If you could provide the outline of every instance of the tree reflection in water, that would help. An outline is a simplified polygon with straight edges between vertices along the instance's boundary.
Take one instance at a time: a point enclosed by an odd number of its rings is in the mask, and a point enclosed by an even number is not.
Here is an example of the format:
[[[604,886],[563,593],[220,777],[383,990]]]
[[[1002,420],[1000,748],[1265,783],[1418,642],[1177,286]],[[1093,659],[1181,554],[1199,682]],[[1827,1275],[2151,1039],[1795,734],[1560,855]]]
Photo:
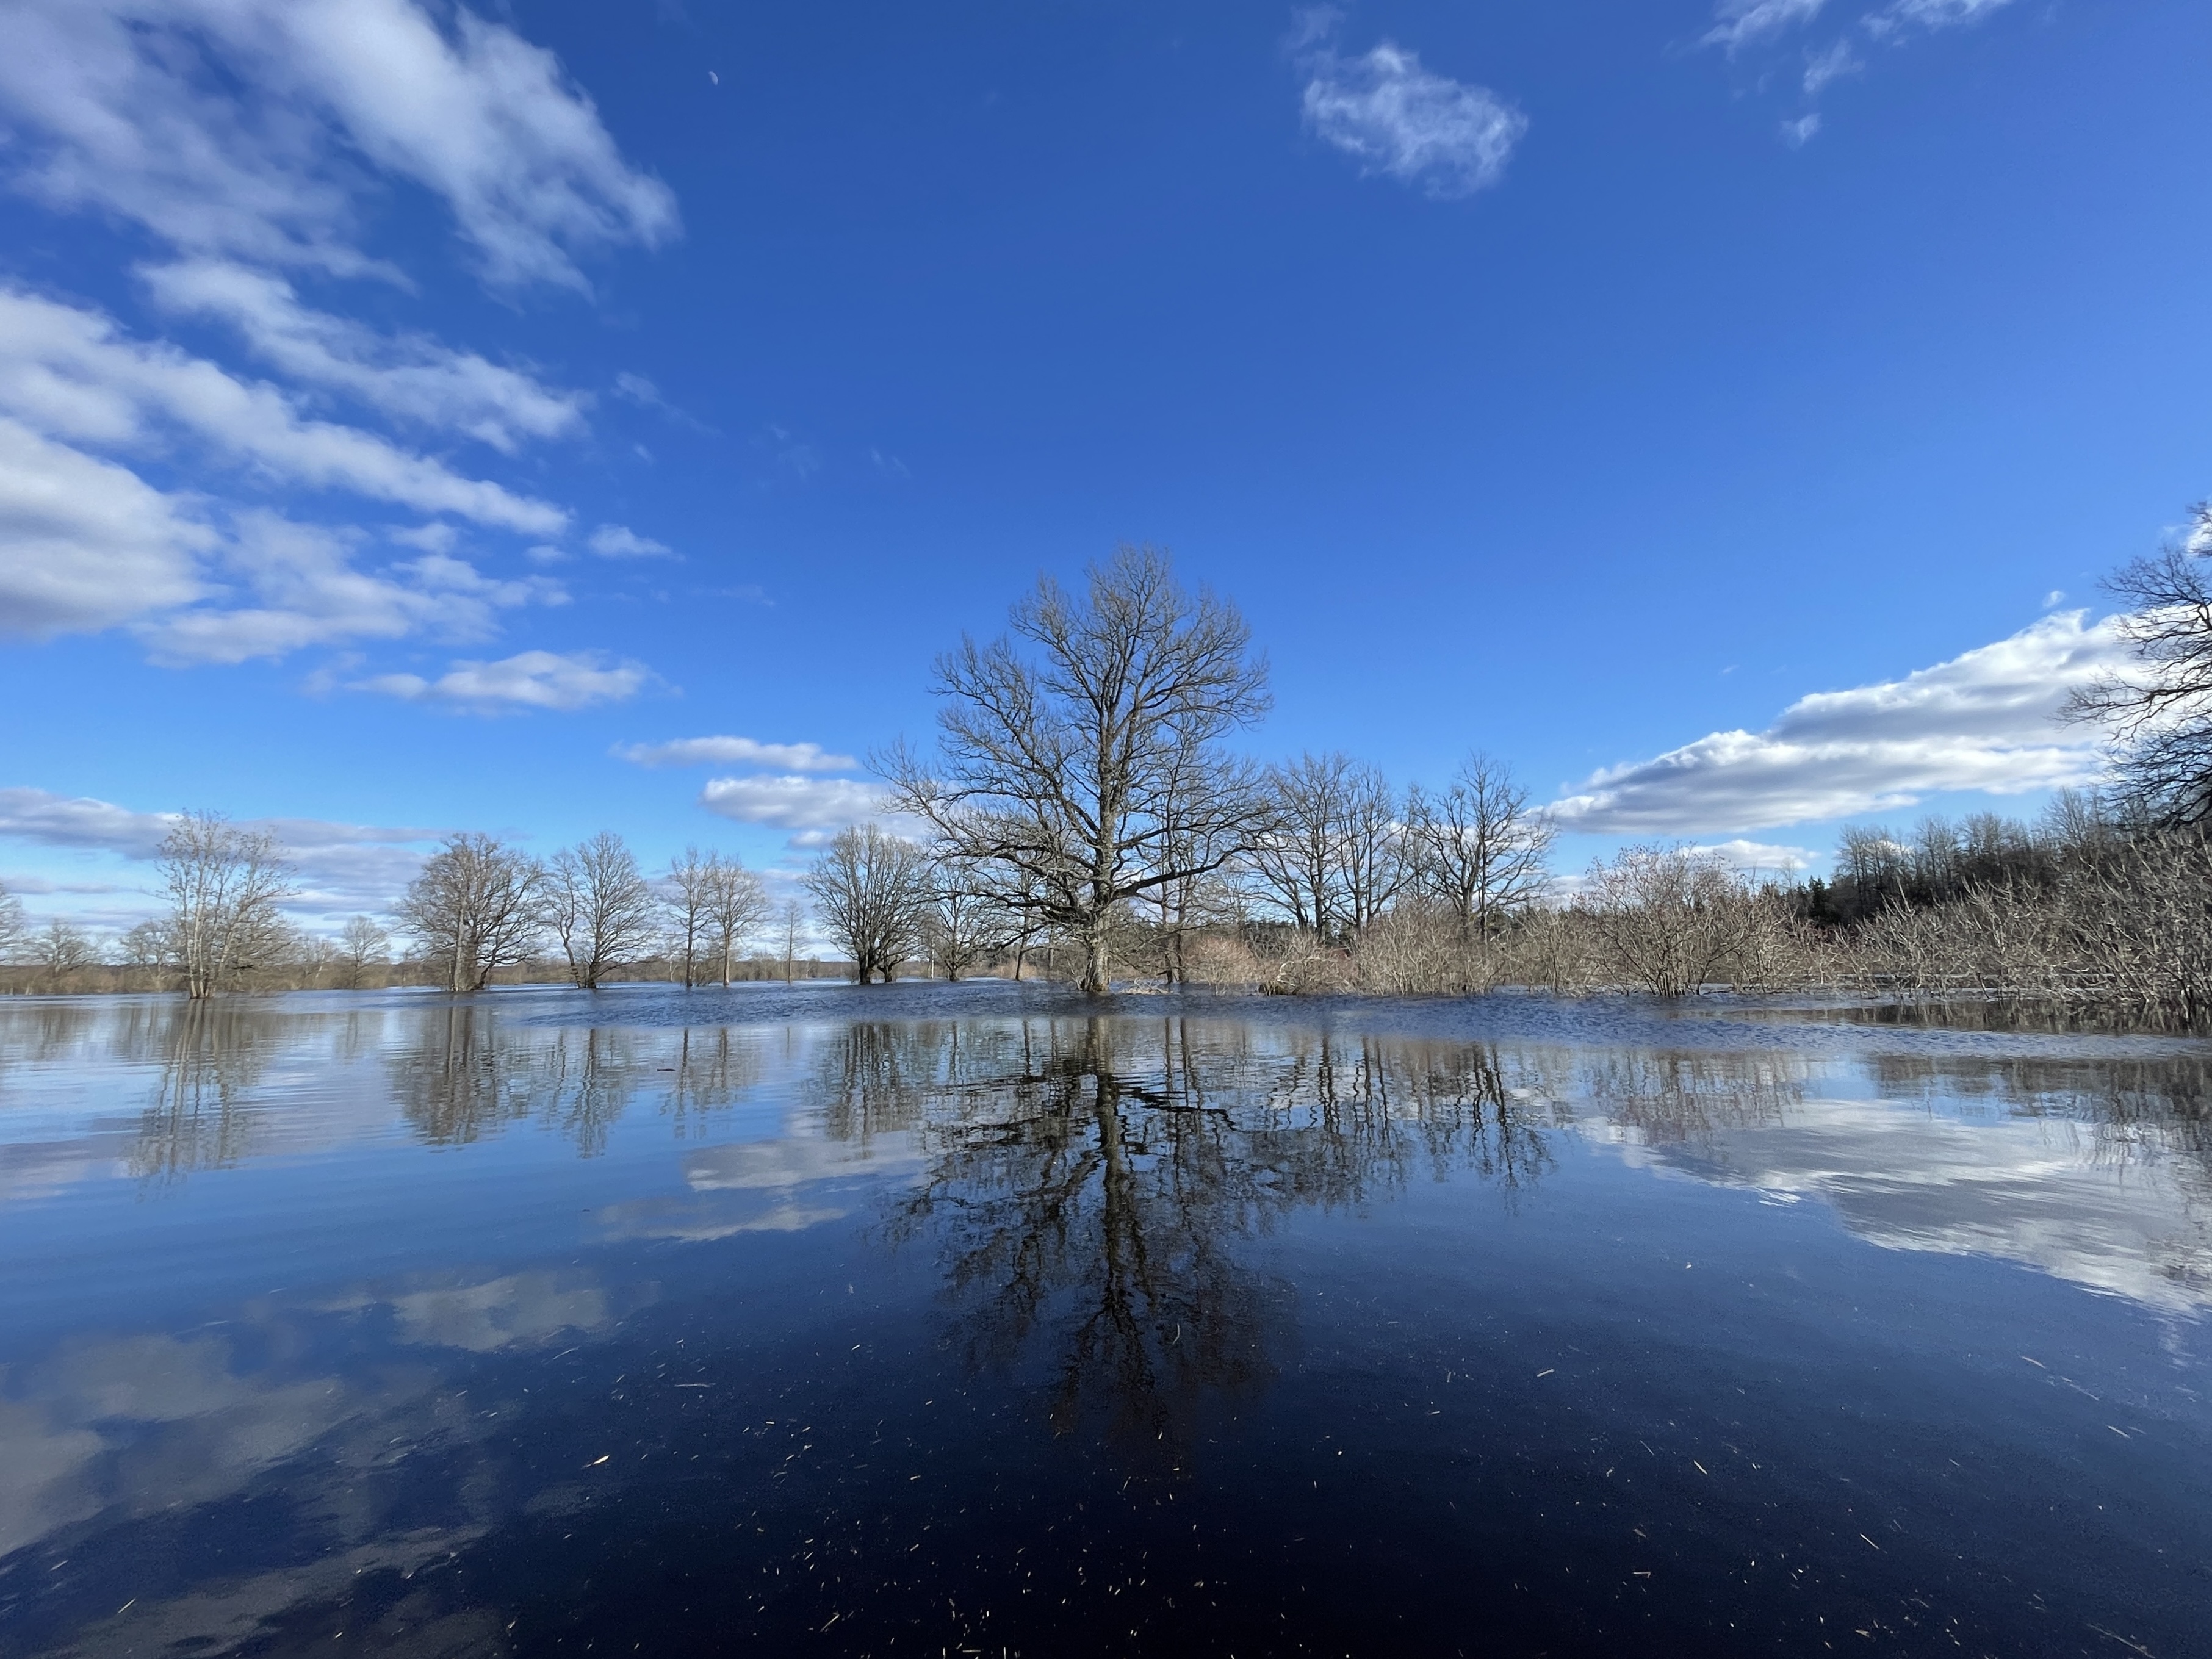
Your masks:
[[[196,1170],[233,1165],[246,1154],[254,1116],[246,1097],[259,1081],[269,1056],[271,1036],[260,1010],[251,1006],[195,1002],[158,1010],[158,1016],[129,1034],[139,1052],[159,1054],[160,1073],[155,1097],[143,1112],[129,1162],[133,1176],[151,1185],[173,1184]]]
[[[757,1038],[718,1027],[665,1030],[601,1027],[546,1028],[501,1021],[491,1009],[457,1001],[420,1022],[414,1041],[393,1046],[388,1059],[393,1089],[404,1115],[423,1139],[437,1145],[465,1145],[514,1124],[532,1121],[560,1131],[587,1158],[603,1153],[612,1127],[641,1091],[657,1091],[679,1137],[704,1133],[703,1117],[731,1105],[761,1077]]]
[[[842,1139],[910,1131],[923,1151],[923,1176],[894,1206],[887,1231],[896,1243],[932,1242],[940,1253],[957,1341],[977,1368],[1043,1367],[1054,1427],[1100,1426],[1115,1441],[1179,1468],[1208,1407],[1233,1407],[1267,1383],[1290,1328],[1291,1285],[1265,1266],[1255,1243],[1299,1207],[1359,1206],[1401,1187],[1416,1173],[1470,1169],[1512,1187],[1534,1180],[1551,1161],[1543,1135],[1489,1047],[1292,1033],[1172,1017],[1156,1022],[1105,1018],[990,1024],[854,1024],[826,1046],[816,1074],[825,1130]]]

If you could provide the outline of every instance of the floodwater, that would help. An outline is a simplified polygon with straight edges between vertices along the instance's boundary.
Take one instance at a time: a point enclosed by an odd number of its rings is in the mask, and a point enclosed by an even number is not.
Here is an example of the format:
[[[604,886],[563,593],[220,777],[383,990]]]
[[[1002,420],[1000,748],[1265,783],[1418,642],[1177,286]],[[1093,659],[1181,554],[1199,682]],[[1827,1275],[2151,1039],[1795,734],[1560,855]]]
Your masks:
[[[0,1006],[0,1654],[1706,1655],[1854,1652],[2180,1657],[2212,1652],[2212,1044],[2168,1038],[1888,1026],[1805,1009],[1516,1000],[1302,1003],[1132,996],[1097,1007],[1044,987],[982,985],[298,996],[187,1007],[167,999],[15,1000]]]

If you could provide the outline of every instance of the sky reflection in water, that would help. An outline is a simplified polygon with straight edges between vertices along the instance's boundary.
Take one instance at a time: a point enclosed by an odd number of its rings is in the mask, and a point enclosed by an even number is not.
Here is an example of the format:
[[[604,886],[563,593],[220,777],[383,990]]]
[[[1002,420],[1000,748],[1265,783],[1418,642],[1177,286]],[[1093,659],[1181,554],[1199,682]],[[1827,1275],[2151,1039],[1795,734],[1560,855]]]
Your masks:
[[[2212,1047],[2166,1040],[1905,1030],[1587,1004],[1284,1005],[1127,998],[1105,1018],[1047,989],[989,986],[488,997],[22,1002],[0,1017],[0,1654],[719,1652],[758,1641],[775,1652],[1768,1652],[1869,1642],[1900,1651],[2191,1653],[2210,1612],[2203,1309],[2212,1298]]]

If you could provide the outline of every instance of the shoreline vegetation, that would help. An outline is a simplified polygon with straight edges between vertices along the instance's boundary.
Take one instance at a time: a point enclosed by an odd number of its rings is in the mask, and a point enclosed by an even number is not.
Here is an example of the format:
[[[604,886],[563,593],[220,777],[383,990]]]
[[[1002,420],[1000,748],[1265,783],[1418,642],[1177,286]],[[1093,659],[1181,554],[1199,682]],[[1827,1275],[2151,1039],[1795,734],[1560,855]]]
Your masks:
[[[1228,744],[1267,712],[1267,667],[1233,604],[1177,584],[1164,552],[1125,546],[1074,594],[1044,578],[989,644],[967,638],[937,662],[938,741],[928,751],[902,742],[870,758],[885,788],[881,818],[836,832],[782,902],[738,860],[690,847],[653,878],[616,834],[602,833],[544,860],[484,834],[451,835],[382,918],[354,916],[335,938],[307,933],[286,916],[300,889],[271,836],[208,811],[178,815],[157,859],[166,913],[102,941],[55,917],[35,926],[0,891],[0,993],[428,987],[460,993],[558,977],[586,990],[626,980],[726,985],[741,981],[1000,976],[1067,981],[1092,994],[1156,987],[1314,994],[1836,993],[1899,1004],[2002,1004],[2159,1030],[2212,1029],[2212,507],[2199,507],[2192,538],[2114,577],[2136,664],[2075,698],[2066,718],[2098,720],[2108,737],[2109,775],[2099,790],[2060,789],[2039,820],[1924,817],[1913,830],[1846,828],[1828,878],[1761,877],[1686,842],[1634,844],[1567,880],[1552,868],[1555,825],[1501,763],[1475,752],[1443,789],[1396,788],[1376,769],[1337,752],[1261,765]]]

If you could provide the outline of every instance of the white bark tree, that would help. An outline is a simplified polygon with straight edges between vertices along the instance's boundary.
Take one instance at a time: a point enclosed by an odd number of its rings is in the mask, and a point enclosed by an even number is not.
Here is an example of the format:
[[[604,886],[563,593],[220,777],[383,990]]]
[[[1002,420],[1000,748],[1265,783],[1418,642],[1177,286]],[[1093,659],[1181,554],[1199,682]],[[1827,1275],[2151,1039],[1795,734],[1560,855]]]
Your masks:
[[[1084,951],[1083,988],[1096,994],[1110,988],[1112,929],[1127,903],[1164,885],[1209,872],[1236,854],[1259,811],[1249,773],[1218,750],[1219,739],[1266,711],[1266,663],[1249,655],[1249,630],[1234,606],[1202,590],[1193,595],[1176,584],[1165,553],[1124,546],[1108,564],[1091,567],[1080,599],[1048,578],[1012,611],[1012,635],[983,646],[969,638],[938,663],[939,754],[927,760],[902,745],[878,763],[891,786],[895,808],[933,826],[939,855],[999,872],[1008,894],[1028,897],[1042,921],[1072,935]]]
[[[274,839],[265,832],[245,830],[213,812],[186,812],[176,820],[161,844],[158,866],[170,901],[169,930],[189,996],[195,1000],[211,996],[252,966],[286,951],[290,937],[279,908],[295,890]]]
[[[16,961],[27,939],[27,926],[21,901],[0,884],[0,963]]]

